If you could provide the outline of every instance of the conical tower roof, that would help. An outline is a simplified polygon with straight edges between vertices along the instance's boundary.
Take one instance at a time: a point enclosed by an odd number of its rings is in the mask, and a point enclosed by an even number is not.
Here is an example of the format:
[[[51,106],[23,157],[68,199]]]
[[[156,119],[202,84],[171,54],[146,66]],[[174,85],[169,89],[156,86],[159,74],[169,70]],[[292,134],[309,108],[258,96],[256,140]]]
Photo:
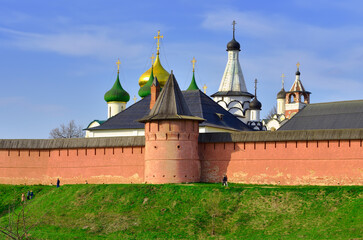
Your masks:
[[[200,121],[204,121],[204,119],[192,115],[185,100],[173,73],[171,72],[168,80],[153,107],[148,115],[139,120],[141,122],[146,122],[156,120],[172,120],[178,119],[176,120],[186,119]]]
[[[119,80],[119,71],[118,71],[116,80],[113,86],[109,91],[105,93],[104,98],[105,101],[107,102],[116,101],[123,102],[127,102],[130,100],[130,96],[122,87]]]

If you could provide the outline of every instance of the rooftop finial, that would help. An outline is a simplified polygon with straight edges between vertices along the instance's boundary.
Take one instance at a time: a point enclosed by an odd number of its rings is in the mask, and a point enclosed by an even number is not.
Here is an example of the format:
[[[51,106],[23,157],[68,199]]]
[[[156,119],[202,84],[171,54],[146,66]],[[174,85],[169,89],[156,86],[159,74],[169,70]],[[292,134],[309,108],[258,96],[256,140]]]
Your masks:
[[[133,99],[134,101],[134,103],[136,103],[137,98],[135,94]]]
[[[255,80],[255,98],[257,98],[257,77]]]
[[[204,93],[205,95],[206,93],[207,87],[205,83],[203,87]]]
[[[118,61],[116,63],[118,67],[118,74],[119,72],[120,64],[121,64],[120,60],[118,58]]]
[[[296,65],[297,67],[297,71],[299,71],[299,69],[300,63],[298,61]]]
[[[151,57],[150,57],[152,64],[153,65],[155,57],[153,53]]]
[[[192,61],[191,61],[193,65],[193,73],[195,70],[195,65],[196,61],[195,57],[193,57]]]
[[[283,72],[281,76],[282,80],[282,88],[284,88],[284,80],[285,76]]]
[[[157,39],[157,55],[159,55],[160,43],[160,38],[163,38],[163,35],[160,36],[160,30],[158,30],[158,35],[153,37],[155,38],[153,39]]]
[[[235,38],[235,28],[236,22],[234,19],[232,23],[233,27],[233,38]]]

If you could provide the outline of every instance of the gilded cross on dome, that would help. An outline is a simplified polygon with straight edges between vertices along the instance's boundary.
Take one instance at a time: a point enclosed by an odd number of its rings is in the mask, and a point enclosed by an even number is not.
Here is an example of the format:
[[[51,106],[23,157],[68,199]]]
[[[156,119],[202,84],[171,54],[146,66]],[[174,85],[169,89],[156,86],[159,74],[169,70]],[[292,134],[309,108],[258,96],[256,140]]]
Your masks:
[[[193,57],[192,61],[191,61],[193,65],[193,73],[195,71],[195,67],[196,59]]]
[[[300,63],[298,61],[296,65],[297,66],[297,70],[299,70]]]
[[[155,57],[153,53],[151,57],[151,59],[150,57],[152,64],[153,65]]]
[[[118,58],[118,61],[116,63],[118,67],[118,74],[119,72],[120,64],[121,64],[120,60]]]
[[[282,80],[282,86],[284,89],[284,80],[285,76],[283,72],[281,76]]]
[[[137,99],[136,95],[135,95],[133,99],[134,101],[135,104]]]
[[[153,37],[155,38],[153,39],[157,39],[157,55],[159,55],[160,43],[160,38],[163,38],[163,35],[160,36],[160,30],[158,30],[158,35]]]
[[[207,88],[206,84],[204,84],[203,88],[205,95],[206,93]]]
[[[235,36],[235,28],[236,22],[234,19],[232,23],[233,27],[233,39]]]

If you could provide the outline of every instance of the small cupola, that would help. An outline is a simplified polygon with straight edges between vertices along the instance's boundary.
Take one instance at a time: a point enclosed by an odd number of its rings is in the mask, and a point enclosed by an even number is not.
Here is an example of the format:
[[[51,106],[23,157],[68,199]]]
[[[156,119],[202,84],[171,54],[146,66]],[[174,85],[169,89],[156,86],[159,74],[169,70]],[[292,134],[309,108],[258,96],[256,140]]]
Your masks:
[[[233,38],[229,43],[228,41],[227,47],[227,51],[229,51],[236,50],[241,51],[240,48],[240,46],[239,41],[238,43],[235,39],[235,27],[236,23],[234,20],[232,24],[233,26]]]
[[[104,100],[108,103],[109,102],[127,102],[130,100],[130,96],[129,93],[124,90],[121,85],[119,78],[119,70],[120,60],[118,60],[116,64],[118,65],[117,77],[115,82],[113,86],[110,90],[106,92],[104,96]]]
[[[249,109],[252,110],[260,110],[262,109],[262,105],[260,101],[258,101],[257,96],[257,79],[255,79],[255,95],[254,99],[250,102]]]

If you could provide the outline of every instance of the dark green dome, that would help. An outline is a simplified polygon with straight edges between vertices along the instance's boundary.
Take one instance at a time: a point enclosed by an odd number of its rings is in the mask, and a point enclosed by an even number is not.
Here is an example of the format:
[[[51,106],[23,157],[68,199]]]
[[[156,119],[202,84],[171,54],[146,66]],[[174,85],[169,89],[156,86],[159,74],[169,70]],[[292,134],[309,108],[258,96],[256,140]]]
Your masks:
[[[105,101],[108,102],[114,101],[123,102],[127,102],[130,100],[130,96],[122,87],[119,80],[119,73],[117,73],[117,78],[113,86],[109,91],[105,93],[104,98]]]
[[[192,80],[188,88],[187,87],[187,91],[192,90],[199,90],[199,88],[196,83],[195,78],[194,71],[193,74]]]
[[[150,76],[148,81],[139,89],[138,93],[141,98],[143,98],[151,94],[151,87],[153,83],[154,79],[153,71],[153,67],[152,67]]]

